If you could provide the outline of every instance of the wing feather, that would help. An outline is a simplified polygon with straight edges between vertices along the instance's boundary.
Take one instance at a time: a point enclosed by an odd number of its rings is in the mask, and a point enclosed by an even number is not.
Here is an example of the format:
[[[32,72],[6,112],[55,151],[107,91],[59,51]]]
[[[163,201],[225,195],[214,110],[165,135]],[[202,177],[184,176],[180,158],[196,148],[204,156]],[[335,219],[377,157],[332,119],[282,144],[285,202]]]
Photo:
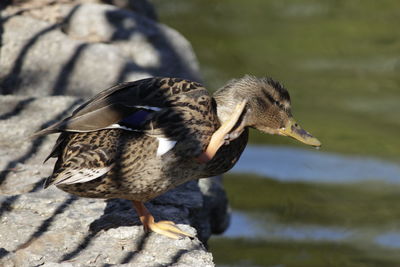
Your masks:
[[[59,132],[89,132],[107,128],[140,110],[149,110],[153,112],[162,112],[163,110],[173,108],[174,95],[182,93],[186,93],[192,90],[201,90],[207,94],[207,90],[197,83],[174,78],[149,78],[132,82],[123,83],[107,89],[97,95],[73,111],[71,116],[44,129],[34,134],[33,137]]]
[[[46,128],[35,134],[37,136],[60,132],[91,132],[104,129],[117,128],[132,131],[139,131],[145,134],[159,139],[160,149],[157,154],[162,155],[178,144],[182,144],[179,148],[181,152],[191,156],[199,155],[206,147],[212,134],[219,126],[219,121],[216,112],[215,102],[203,86],[195,82],[174,78],[151,78],[142,80],[120,84],[103,91],[76,109],[71,116]],[[51,157],[58,156],[63,142],[59,142],[52,152]]]
[[[51,183],[55,185],[66,184],[71,184],[88,182],[95,179],[100,177],[110,171],[112,167],[112,165],[100,168],[86,168],[74,169],[70,169],[61,173],[57,176],[57,179]]]

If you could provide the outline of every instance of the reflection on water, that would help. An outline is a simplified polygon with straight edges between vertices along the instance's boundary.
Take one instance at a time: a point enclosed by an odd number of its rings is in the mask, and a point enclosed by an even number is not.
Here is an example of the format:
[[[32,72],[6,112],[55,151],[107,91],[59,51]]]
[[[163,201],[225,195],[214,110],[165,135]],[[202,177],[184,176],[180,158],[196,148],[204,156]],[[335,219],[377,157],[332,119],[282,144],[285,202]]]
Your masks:
[[[231,238],[253,238],[251,239],[273,240],[314,241],[347,242],[371,242],[384,247],[393,248],[400,248],[400,232],[395,230],[390,231],[368,228],[356,229],[352,229],[340,227],[331,227],[314,225],[294,224],[284,224],[277,221],[271,216],[265,216],[265,214],[248,213],[237,211],[232,211],[231,223],[229,229],[224,233],[224,237]]]
[[[280,180],[288,183],[294,181],[302,181],[310,184],[322,182],[331,184],[368,181],[373,180],[394,183],[400,183],[400,166],[381,160],[364,157],[352,157],[312,150],[287,147],[269,146],[248,146],[233,171],[239,173],[251,173],[266,177]],[[358,229],[354,224],[345,228],[341,226],[324,225],[301,223],[292,220],[288,223],[283,223],[275,219],[276,215],[269,215],[270,211],[245,212],[234,211],[231,226],[225,234],[226,237],[235,238],[239,237],[250,238],[303,240],[314,241],[320,240],[337,241],[347,241],[362,240],[386,247],[400,247],[400,232],[395,230],[389,232],[383,224],[371,224]],[[388,193],[383,193],[382,197],[372,197],[368,199],[379,207],[396,200],[388,198]],[[356,206],[351,214],[346,214],[350,221],[356,217],[356,213],[369,213],[365,210],[361,210]],[[328,191],[320,186],[320,192],[326,195]],[[352,205],[359,204],[354,202],[346,204],[350,210]],[[361,199],[361,193],[358,193],[359,201],[364,201],[365,197]],[[335,208],[326,203],[325,208]],[[396,216],[392,216],[391,220],[396,220]],[[245,174],[242,179],[247,179]],[[361,183],[357,188],[362,188]],[[305,191],[305,195],[311,191]],[[390,209],[386,213],[392,213]],[[338,217],[345,214],[337,214]],[[286,197],[282,193],[282,198]]]
[[[380,245],[392,248],[400,248],[400,232],[396,231],[391,231],[389,232],[383,233],[376,237],[375,242]]]
[[[298,225],[282,224],[272,219],[274,218],[266,218],[260,214],[249,214],[238,211],[233,211],[231,219],[231,224],[229,228],[224,234],[225,237],[236,238],[240,237],[245,238],[260,238],[269,240],[274,239],[304,240],[311,240],[316,241],[320,240],[339,241],[349,238],[353,233],[349,230],[331,227],[304,225]]]
[[[357,182],[365,180],[376,180],[394,183],[400,183],[400,166],[395,164],[367,157],[353,157],[307,149],[301,149],[288,147],[268,146],[248,146],[232,171],[240,173],[251,173],[275,178],[279,180],[288,181],[331,182],[329,183],[344,182]]]
[[[286,266],[354,266],[349,263],[367,263],[355,266],[395,266],[400,260],[400,254],[396,252],[400,247],[400,172],[400,166],[390,162],[369,157],[353,157],[313,150],[274,146],[248,146],[231,174],[226,175],[225,184],[233,209],[230,228],[220,237],[215,237],[210,240],[210,247],[216,258],[233,266],[248,266],[248,262],[262,266],[273,266],[278,263]],[[238,253],[244,253],[241,257],[230,256],[224,252],[227,247]]]

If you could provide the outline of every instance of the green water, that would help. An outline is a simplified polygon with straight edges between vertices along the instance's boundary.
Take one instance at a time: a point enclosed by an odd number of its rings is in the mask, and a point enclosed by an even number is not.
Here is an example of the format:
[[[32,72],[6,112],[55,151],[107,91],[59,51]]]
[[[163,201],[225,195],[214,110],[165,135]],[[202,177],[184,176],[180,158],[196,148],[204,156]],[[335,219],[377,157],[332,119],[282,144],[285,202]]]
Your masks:
[[[211,89],[219,88],[229,79],[247,74],[259,76],[270,76],[284,84],[291,94],[293,114],[303,127],[319,138],[324,143],[320,153],[335,152],[348,155],[376,157],[396,163],[400,163],[400,29],[400,0],[386,0],[226,0],[154,0],[161,21],[177,29],[191,42],[200,62],[205,84]],[[358,183],[342,184],[310,182],[282,182],[271,177],[267,179],[254,176],[233,174],[227,176],[225,183],[233,208],[257,219],[251,212],[273,215],[278,221],[288,224],[308,224],[343,228],[368,232],[379,231],[387,228],[400,230],[400,186],[381,183]],[[400,249],[382,246],[375,243],[353,240],[336,241],[328,240],[297,240],[237,237],[223,237],[210,240],[210,248],[218,265],[301,266],[400,266]],[[301,147],[302,145],[283,137],[267,136],[252,131],[251,142],[259,144],[275,144]]]

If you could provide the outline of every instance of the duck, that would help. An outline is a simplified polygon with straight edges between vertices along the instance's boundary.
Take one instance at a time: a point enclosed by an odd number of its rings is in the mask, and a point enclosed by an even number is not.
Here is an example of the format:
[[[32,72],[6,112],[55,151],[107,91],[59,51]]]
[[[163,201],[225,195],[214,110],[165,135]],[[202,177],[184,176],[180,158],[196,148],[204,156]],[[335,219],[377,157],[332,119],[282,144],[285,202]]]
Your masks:
[[[46,180],[44,187],[54,186],[66,192],[82,197],[107,199],[114,198],[126,199],[131,201],[145,230],[155,232],[173,239],[193,236],[181,230],[171,221],[162,221],[156,222],[144,203],[188,181],[222,174],[228,171],[235,165],[247,144],[250,128],[254,128],[264,133],[291,137],[305,144],[317,147],[321,146],[320,141],[300,126],[292,117],[290,96],[286,88],[271,78],[260,78],[247,75],[241,78],[231,80],[212,95],[208,91],[202,84],[184,79],[165,77],[153,77],[119,84],[101,92],[74,110],[70,116],[36,133],[34,137],[57,133],[61,133],[45,162],[50,158],[57,158],[53,172]]]

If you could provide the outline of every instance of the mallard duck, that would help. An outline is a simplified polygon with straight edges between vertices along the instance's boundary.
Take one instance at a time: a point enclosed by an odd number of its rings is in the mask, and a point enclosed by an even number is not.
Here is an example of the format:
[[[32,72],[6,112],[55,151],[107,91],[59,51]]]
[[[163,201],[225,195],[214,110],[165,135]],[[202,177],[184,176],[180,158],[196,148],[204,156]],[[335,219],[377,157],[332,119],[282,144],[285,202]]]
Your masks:
[[[151,78],[119,84],[103,91],[73,111],[72,115],[37,133],[36,136],[54,133],[61,133],[52,151],[46,160],[51,157],[57,157],[53,173],[45,182],[45,187],[56,185],[59,189],[82,197],[97,198],[121,198],[131,200],[145,229],[149,230],[174,238],[178,238],[190,235],[182,231],[170,221],[155,222],[153,217],[143,204],[165,192],[187,181],[221,174],[232,168],[239,158],[248,141],[248,128],[252,127],[266,133],[290,136],[308,145],[320,146],[320,142],[296,123],[291,114],[290,99],[287,90],[279,83],[267,78],[258,79],[251,75],[231,81],[212,96],[208,92],[200,83],[176,78]]]

